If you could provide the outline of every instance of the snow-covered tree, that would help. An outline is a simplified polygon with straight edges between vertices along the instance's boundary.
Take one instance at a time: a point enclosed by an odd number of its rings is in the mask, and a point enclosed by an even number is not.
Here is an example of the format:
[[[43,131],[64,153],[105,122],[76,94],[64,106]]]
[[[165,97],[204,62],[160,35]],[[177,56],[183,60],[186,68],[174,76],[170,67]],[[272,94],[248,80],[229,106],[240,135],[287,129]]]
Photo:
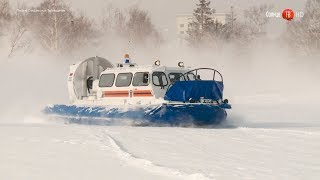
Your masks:
[[[190,44],[196,45],[200,43],[201,43],[205,36],[206,36],[215,29],[215,22],[213,18],[212,19],[212,14],[216,11],[210,7],[211,2],[206,0],[199,0],[199,4],[196,4],[196,9],[194,9],[194,14],[193,12],[194,20],[190,22],[188,26],[189,28],[187,32],[189,36],[187,39],[188,40]]]
[[[212,15],[215,11],[214,9],[210,8],[210,6],[211,2],[206,0],[199,0],[199,4],[197,4],[197,8],[193,11],[195,12],[193,13],[196,20],[192,22],[192,24],[196,24],[200,27],[198,28],[204,32],[207,31],[211,28],[212,24],[213,26],[214,20],[212,19]]]

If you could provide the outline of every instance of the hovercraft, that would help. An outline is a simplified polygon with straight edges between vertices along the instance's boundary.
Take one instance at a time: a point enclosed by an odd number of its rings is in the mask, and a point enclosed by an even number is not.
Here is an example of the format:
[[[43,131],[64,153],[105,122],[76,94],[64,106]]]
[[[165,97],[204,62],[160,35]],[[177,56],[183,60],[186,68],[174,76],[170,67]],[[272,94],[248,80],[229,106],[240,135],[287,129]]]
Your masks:
[[[177,67],[172,67],[162,66],[158,59],[153,65],[145,66],[140,66],[131,62],[127,54],[125,62],[114,65],[109,61],[100,57],[92,57],[71,66],[67,81],[70,103],[69,105],[59,104],[47,106],[43,112],[46,114],[66,118],[73,122],[86,122],[94,120],[97,122],[104,120],[115,122],[119,122],[129,120],[137,124],[144,123],[171,125],[195,124],[196,125],[211,125],[218,124],[225,120],[227,116],[226,109],[232,109],[227,99],[223,100],[223,88],[224,90],[223,78],[220,72],[211,68],[201,68],[193,69],[185,67],[183,62],[179,62]]]

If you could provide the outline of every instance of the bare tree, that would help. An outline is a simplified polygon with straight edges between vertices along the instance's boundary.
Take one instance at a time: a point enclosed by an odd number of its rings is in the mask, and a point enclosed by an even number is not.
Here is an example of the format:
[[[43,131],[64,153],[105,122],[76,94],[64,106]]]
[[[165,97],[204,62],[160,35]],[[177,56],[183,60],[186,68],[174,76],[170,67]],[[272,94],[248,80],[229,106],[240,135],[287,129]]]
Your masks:
[[[102,20],[101,24],[101,28],[104,33],[108,34],[112,33],[114,21],[114,8],[112,4],[110,2],[107,7],[103,9]]]
[[[297,52],[301,52],[301,53],[310,55],[311,54],[319,54],[320,52],[320,21],[319,23],[320,15],[320,0],[308,0],[305,7],[304,14],[303,18],[299,19],[297,19],[294,21],[289,23],[287,29],[286,35],[286,39],[290,47],[300,50]]]
[[[24,35],[27,30],[25,25],[23,21],[23,20],[18,17],[17,18],[13,23],[15,23],[12,26],[12,33],[10,39],[10,51],[8,57],[12,56],[15,51],[21,48],[25,45],[21,40],[22,39]]]
[[[103,13],[103,17],[101,25],[102,26],[101,31],[105,36],[110,37],[116,36],[121,38],[127,41],[129,45],[139,46],[152,45],[156,46],[162,43],[163,39],[161,34],[155,27],[152,22],[148,12],[139,8],[135,6],[130,7],[129,9],[125,11],[115,7],[110,3]]]
[[[64,34],[60,35],[62,36],[61,38],[63,42],[65,51],[66,50],[73,50],[85,45],[89,42],[94,38],[95,38],[94,34],[96,34],[96,33],[93,27],[93,22],[83,14],[81,14],[81,15],[74,18],[71,22],[71,26],[67,26],[70,28],[68,29],[64,29]]]
[[[224,24],[221,31],[222,31],[222,37],[225,41],[234,42],[238,42],[242,43],[245,35],[244,30],[246,27],[244,23],[237,19],[238,14],[235,11],[233,6],[231,6],[230,9],[230,13],[227,15],[226,24]]]
[[[28,20],[26,14],[17,12],[16,13],[12,15],[8,33],[10,45],[10,50],[8,56],[9,57],[10,57],[16,52],[20,50],[28,50],[31,46],[31,37],[27,35],[28,33]],[[22,4],[18,4],[18,9],[27,9],[27,7],[23,2]]]
[[[111,4],[110,3],[103,13],[102,25],[102,29],[103,33],[111,36],[114,35],[118,35],[123,36],[125,35],[126,23],[126,15],[118,8],[116,8]]]
[[[245,45],[250,45],[250,42],[256,39],[265,35],[266,33],[266,26],[270,20],[264,14],[274,6],[270,5],[263,4],[259,6],[253,6],[243,11],[244,16],[243,20],[238,20],[234,11],[234,7],[231,7],[231,11],[229,15],[229,18],[226,24],[222,25],[220,29],[219,27],[216,32],[222,40],[228,42],[232,42],[242,46]]]
[[[5,20],[7,21],[11,19],[11,14],[10,12],[11,8],[9,3],[8,0],[0,0],[0,20]]]
[[[245,20],[244,24],[245,22],[246,30],[245,28],[246,37],[248,41],[256,39],[258,37],[262,36],[266,34],[266,26],[269,21],[269,18],[265,16],[265,13],[269,10],[273,8],[273,6],[264,4],[263,4],[259,6],[254,6],[244,11]]]
[[[29,13],[28,18],[31,23],[30,28],[35,33],[36,37],[40,42],[44,48],[54,52],[58,52],[60,47],[61,40],[61,36],[66,28],[71,25],[71,20],[73,19],[73,15],[67,6],[60,0],[44,0],[39,6],[32,8],[39,11]],[[49,9],[54,11],[52,12],[48,12]]]
[[[128,20],[125,27],[126,33],[127,36],[130,41],[136,44],[145,44],[148,40],[152,39],[154,44],[155,43],[159,42],[160,37],[161,35],[160,34],[155,28],[147,11],[142,10],[137,7],[132,7],[129,11],[128,16]]]
[[[28,14],[28,18],[32,25],[30,25],[30,29],[34,32],[37,38],[40,42],[44,48],[57,53],[68,53],[73,51],[78,47],[82,46],[87,42],[90,37],[90,33],[93,32],[93,26],[91,21],[83,15],[77,16],[71,11],[70,7],[65,4],[62,0],[44,0],[41,4],[33,9],[36,9],[36,12],[32,12]]]
[[[2,33],[1,31],[7,26],[12,17],[11,12],[10,14],[11,8],[8,0],[0,0],[0,34]]]

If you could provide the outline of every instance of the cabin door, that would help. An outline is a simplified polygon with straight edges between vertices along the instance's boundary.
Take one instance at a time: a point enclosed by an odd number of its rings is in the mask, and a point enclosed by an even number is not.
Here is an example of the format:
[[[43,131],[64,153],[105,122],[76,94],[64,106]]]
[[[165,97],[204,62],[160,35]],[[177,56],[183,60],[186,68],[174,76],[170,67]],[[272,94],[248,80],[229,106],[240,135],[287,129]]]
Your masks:
[[[163,72],[153,72],[152,77],[152,81],[153,85],[154,93],[157,99],[158,98],[163,98],[166,92],[168,85],[168,80],[166,74]]]

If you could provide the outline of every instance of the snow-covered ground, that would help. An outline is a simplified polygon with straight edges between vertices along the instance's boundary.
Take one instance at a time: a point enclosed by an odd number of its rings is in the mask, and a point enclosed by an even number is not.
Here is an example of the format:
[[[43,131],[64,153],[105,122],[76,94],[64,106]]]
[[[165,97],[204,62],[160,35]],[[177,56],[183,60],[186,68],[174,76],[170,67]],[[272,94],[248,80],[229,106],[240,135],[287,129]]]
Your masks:
[[[297,114],[299,108],[295,106],[283,108],[272,106],[263,106],[235,105],[230,117],[228,127],[204,128],[152,127],[109,126],[91,126],[53,122],[40,118],[31,117],[25,118],[23,122],[10,123],[6,122],[0,123],[0,179],[20,180],[25,179],[39,180],[46,179],[178,179],[320,179],[320,124],[317,120],[315,107]],[[246,111],[246,115],[241,114]],[[307,120],[302,120],[304,116]]]
[[[199,66],[205,67],[209,65],[222,71],[225,81],[225,96],[233,106],[226,126],[210,128],[152,127],[108,126],[90,126],[51,121],[37,114],[48,103],[67,103],[66,76],[68,72],[68,66],[71,62],[43,55],[18,57],[7,61],[0,57],[1,96],[0,101],[0,180],[75,180],[136,179],[211,179],[223,180],[235,179],[280,180],[284,179],[297,180],[311,179],[318,180],[320,176],[320,108],[319,65],[308,60],[288,62],[282,60],[290,59],[275,53],[264,53],[260,51],[250,59],[239,60],[237,56],[228,58],[223,57],[233,53],[222,53],[221,57],[202,57],[197,53],[190,57],[189,65],[197,65],[197,59],[203,60]]]

